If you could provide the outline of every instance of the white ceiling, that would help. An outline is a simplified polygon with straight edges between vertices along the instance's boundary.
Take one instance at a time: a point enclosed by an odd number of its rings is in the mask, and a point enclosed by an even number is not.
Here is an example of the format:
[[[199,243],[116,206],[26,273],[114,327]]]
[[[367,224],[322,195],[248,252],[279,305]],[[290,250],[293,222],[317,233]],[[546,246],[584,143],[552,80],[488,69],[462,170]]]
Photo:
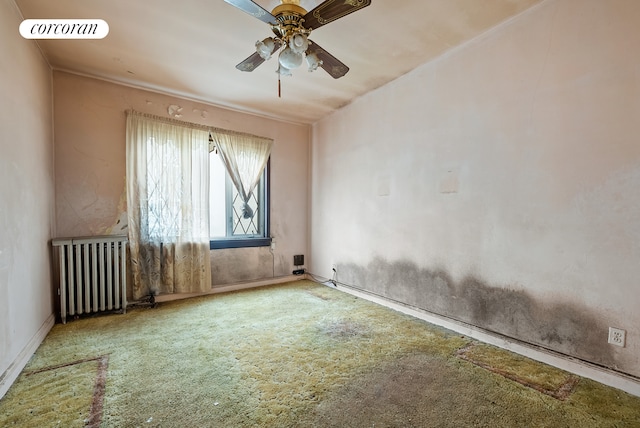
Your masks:
[[[277,58],[267,61],[251,73],[238,71],[234,66],[253,53],[255,42],[273,34],[268,25],[220,0],[15,0],[25,19],[66,18],[103,19],[109,24],[109,35],[103,40],[39,40],[39,45],[53,68],[120,82],[217,105],[300,123],[313,123],[362,95],[393,80],[420,65],[465,42],[543,0],[372,0],[370,6],[315,30],[310,38],[350,67],[350,73],[337,81],[321,70],[309,74],[305,66],[295,70],[293,77],[282,77],[282,98],[278,98]],[[270,11],[280,3],[276,0],[254,0],[257,4]],[[300,5],[309,11],[323,0],[301,0]]]

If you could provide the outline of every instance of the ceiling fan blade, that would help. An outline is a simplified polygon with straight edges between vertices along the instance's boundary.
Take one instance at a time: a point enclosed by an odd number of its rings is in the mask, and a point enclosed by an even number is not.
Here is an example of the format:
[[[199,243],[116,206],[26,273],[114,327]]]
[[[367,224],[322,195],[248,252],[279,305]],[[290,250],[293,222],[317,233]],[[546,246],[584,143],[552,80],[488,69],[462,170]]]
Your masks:
[[[251,72],[265,61],[257,52],[250,56],[240,63],[235,66],[239,71]]]
[[[329,74],[335,79],[342,77],[349,71],[349,67],[333,56],[313,41],[309,40],[311,42],[309,47],[307,51],[307,55],[315,53],[322,62],[320,66]]]
[[[269,12],[254,2],[250,0],[223,0],[248,14],[253,16],[258,19],[266,23],[271,24],[275,24],[277,21],[275,17]]]
[[[243,61],[235,66],[239,71],[251,72],[260,65],[266,61],[256,52],[255,52]],[[271,53],[272,54],[281,48],[282,44],[278,41],[274,41],[274,47]]]
[[[308,29],[315,29],[336,20],[370,5],[372,0],[326,0],[309,12],[303,17],[304,21],[303,26]]]

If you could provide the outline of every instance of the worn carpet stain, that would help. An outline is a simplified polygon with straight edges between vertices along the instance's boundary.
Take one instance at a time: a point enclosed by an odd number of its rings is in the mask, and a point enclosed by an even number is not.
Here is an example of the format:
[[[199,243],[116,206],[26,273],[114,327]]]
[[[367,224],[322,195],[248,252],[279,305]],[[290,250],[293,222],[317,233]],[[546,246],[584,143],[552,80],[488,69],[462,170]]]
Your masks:
[[[2,414],[0,420],[4,423],[23,427],[28,426],[83,426],[87,428],[95,428],[101,426],[106,379],[109,355],[102,355],[94,358],[87,358],[26,371],[21,374],[27,390],[38,391],[38,397],[37,401],[25,400],[19,400],[20,405],[10,418],[3,421]],[[59,415],[58,420],[51,421],[51,414]],[[41,386],[46,385],[43,392]]]
[[[306,290],[306,293],[323,300],[328,301],[332,300],[332,296],[329,294],[324,291],[326,290],[315,290],[311,289],[313,290]]]
[[[474,386],[467,376],[448,363],[446,358],[418,352],[413,352],[362,374],[332,394],[315,409],[314,416],[309,426],[336,427],[402,427],[489,426],[475,423],[491,421],[490,413],[483,410],[487,405],[494,407],[488,399],[482,398],[471,401],[467,399],[469,392],[475,390]],[[466,414],[465,419],[459,418],[460,414]],[[474,421],[469,425],[464,421]]]
[[[566,400],[575,388],[579,381],[578,377],[562,370],[533,361],[501,349],[484,345],[475,342],[471,342],[456,352],[457,356],[478,366],[559,400]]]
[[[366,325],[347,319],[342,319],[329,322],[325,324],[321,324],[319,328],[323,333],[335,338],[347,338],[367,335],[370,329]]]

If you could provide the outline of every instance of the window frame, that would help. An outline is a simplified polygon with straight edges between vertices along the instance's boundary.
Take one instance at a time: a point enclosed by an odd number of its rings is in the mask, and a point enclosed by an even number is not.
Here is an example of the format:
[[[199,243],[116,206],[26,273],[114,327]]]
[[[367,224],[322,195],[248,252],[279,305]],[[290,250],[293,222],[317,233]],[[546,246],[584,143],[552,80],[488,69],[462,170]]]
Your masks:
[[[272,241],[270,230],[270,183],[271,179],[270,174],[270,167],[271,159],[269,156],[263,177],[267,181],[264,184],[264,223],[265,237],[244,238],[233,238],[227,237],[219,239],[210,239],[210,250],[219,249],[244,248],[261,247],[266,247],[271,245]]]

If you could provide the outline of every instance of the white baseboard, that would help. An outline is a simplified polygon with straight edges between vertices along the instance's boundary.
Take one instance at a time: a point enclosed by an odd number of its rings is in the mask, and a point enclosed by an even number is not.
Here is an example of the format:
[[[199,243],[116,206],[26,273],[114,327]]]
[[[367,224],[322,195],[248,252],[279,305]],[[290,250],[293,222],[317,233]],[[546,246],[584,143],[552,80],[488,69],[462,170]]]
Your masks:
[[[55,314],[52,313],[42,325],[36,333],[15,359],[0,376],[0,399],[4,396],[21,372],[49,332],[55,323]]]
[[[339,284],[335,288],[332,283],[327,282],[322,284],[381,305],[464,335],[532,359],[561,369],[569,372],[621,390],[640,397],[640,379],[618,372],[539,347],[483,330],[477,327],[421,310],[416,309],[364,292]]]
[[[156,302],[164,302],[194,297],[203,296],[241,290],[265,286],[278,284],[300,280],[307,278],[303,275],[298,276],[294,275],[288,275],[284,276],[259,280],[239,282],[222,286],[213,287],[210,291],[199,293],[168,294],[155,297]]]

